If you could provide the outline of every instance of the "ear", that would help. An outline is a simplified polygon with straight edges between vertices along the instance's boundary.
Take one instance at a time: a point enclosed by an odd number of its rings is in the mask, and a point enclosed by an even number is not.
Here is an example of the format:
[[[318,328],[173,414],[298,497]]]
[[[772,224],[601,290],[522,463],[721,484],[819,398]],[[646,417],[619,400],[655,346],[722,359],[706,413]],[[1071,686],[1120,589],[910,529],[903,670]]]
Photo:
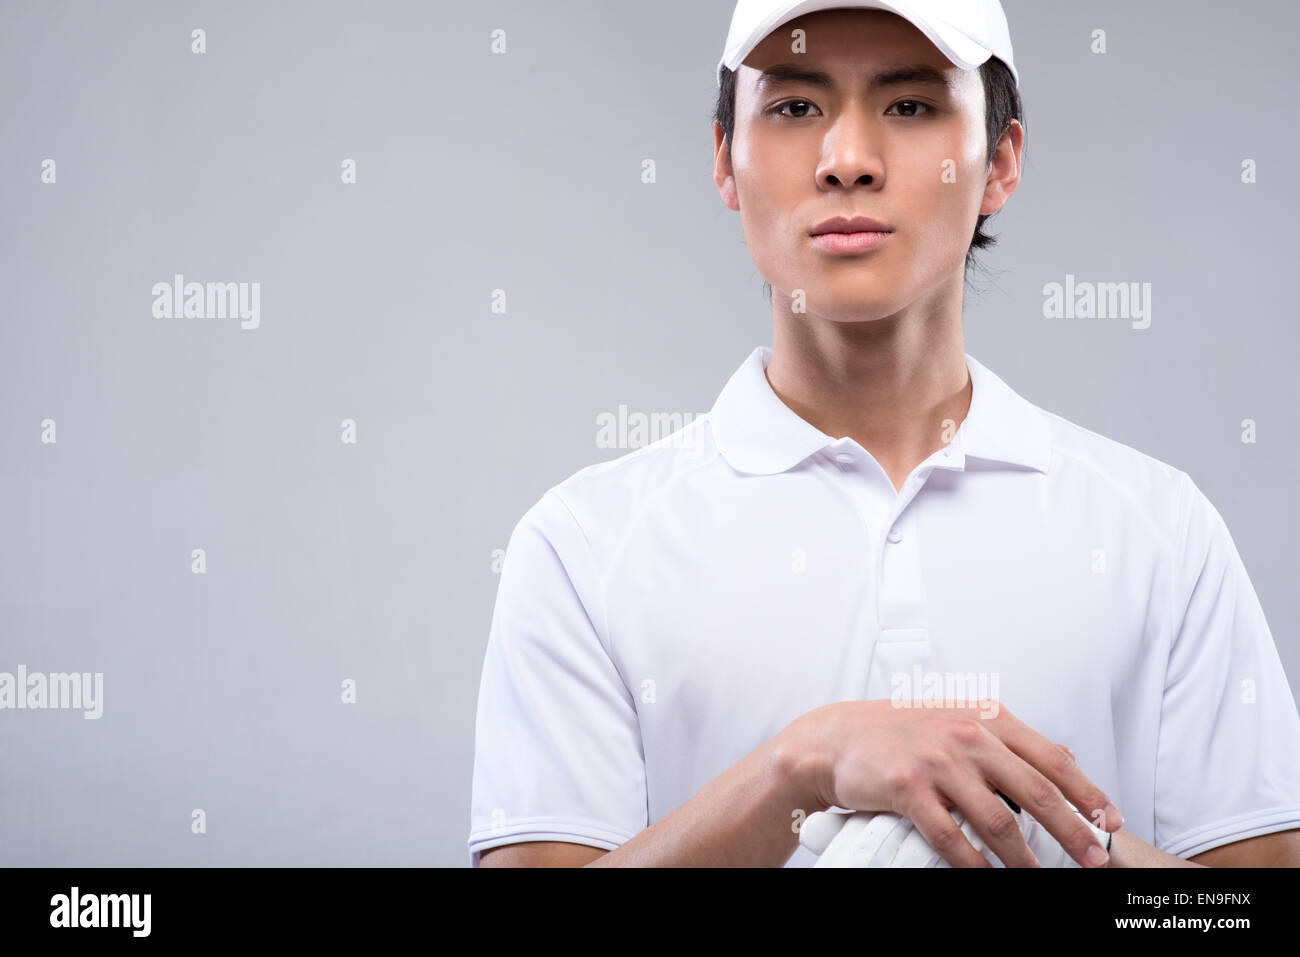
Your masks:
[[[1024,142],[1024,129],[1018,120],[1011,119],[998,141],[989,171],[982,203],[979,212],[983,216],[1000,210],[1019,184],[1021,174],[1021,161]]]
[[[724,204],[730,209],[739,212],[739,202],[731,163],[730,146],[725,140],[723,126],[715,121],[714,125],[715,135],[715,163],[714,180]]]

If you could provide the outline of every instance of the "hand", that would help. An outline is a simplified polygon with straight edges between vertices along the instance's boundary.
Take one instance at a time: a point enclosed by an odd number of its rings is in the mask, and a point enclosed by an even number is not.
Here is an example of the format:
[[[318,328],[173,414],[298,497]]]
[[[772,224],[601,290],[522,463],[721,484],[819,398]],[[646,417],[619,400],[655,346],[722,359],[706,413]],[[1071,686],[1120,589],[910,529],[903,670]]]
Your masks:
[[[1009,867],[1039,866],[1021,830],[1017,813],[997,797],[999,791],[1032,816],[1081,867],[1104,866],[1106,858],[1088,859],[1088,851],[1098,845],[1092,829],[1074,810],[1080,808],[1105,831],[1118,830],[1123,820],[1104,793],[1083,774],[1070,751],[1029,728],[1000,703],[989,718],[988,702],[948,708],[906,708],[887,700],[833,702],[802,715],[781,732],[782,748],[795,757],[819,807],[895,813],[912,821],[926,843],[952,867],[992,866],[963,832],[948,808],[956,808],[996,857]]]

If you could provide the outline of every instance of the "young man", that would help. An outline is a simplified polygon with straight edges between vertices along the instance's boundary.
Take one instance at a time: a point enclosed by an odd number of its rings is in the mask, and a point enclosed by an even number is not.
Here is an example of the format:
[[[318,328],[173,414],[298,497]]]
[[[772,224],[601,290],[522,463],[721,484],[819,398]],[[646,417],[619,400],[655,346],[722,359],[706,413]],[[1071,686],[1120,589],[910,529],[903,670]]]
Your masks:
[[[578,472],[546,492],[513,529],[500,581],[479,695],[469,851],[472,865],[810,865],[816,858],[798,843],[798,824],[816,809],[879,810],[902,814],[952,866],[988,866],[950,815],[956,809],[1008,867],[1037,864],[997,791],[1030,812],[1080,866],[1300,865],[1300,718],[1257,597],[1222,518],[1186,473],[1035,407],[964,351],[961,322],[964,263],[981,218],[1000,209],[1018,185],[1024,130],[1015,118],[990,139],[985,108],[1018,84],[1005,17],[997,0],[914,0],[858,4],[740,0],[719,69],[720,87],[734,86],[734,113],[716,127],[716,182],[725,205],[739,212],[750,253],[773,289],[774,347],[753,350],[709,411],[676,436]],[[1071,804],[1112,834],[1107,858]]]

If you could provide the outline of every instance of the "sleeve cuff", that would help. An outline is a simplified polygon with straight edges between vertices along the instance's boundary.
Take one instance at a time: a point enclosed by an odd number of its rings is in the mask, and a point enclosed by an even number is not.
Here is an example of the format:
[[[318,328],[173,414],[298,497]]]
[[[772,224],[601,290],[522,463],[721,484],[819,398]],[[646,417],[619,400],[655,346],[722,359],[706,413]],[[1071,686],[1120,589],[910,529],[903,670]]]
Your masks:
[[[504,828],[482,828],[471,833],[468,842],[471,869],[479,867],[482,852],[502,845],[532,841],[558,841],[582,844],[608,850],[612,850],[631,839],[633,835],[611,827],[592,822],[555,819],[524,819]]]
[[[1289,805],[1240,815],[1184,832],[1158,849],[1178,857],[1187,858],[1222,845],[1269,833],[1300,827],[1300,805]]]

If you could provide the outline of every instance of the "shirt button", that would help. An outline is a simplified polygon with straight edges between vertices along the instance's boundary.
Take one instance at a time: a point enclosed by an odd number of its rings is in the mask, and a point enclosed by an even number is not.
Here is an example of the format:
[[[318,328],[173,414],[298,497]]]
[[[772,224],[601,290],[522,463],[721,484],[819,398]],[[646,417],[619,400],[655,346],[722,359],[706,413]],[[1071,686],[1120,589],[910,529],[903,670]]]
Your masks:
[[[889,532],[887,537],[889,542],[894,543],[901,541],[902,535],[901,531],[895,525]]]
[[[853,456],[849,453],[840,453],[836,455],[837,461],[843,464],[850,464],[853,460]]]

